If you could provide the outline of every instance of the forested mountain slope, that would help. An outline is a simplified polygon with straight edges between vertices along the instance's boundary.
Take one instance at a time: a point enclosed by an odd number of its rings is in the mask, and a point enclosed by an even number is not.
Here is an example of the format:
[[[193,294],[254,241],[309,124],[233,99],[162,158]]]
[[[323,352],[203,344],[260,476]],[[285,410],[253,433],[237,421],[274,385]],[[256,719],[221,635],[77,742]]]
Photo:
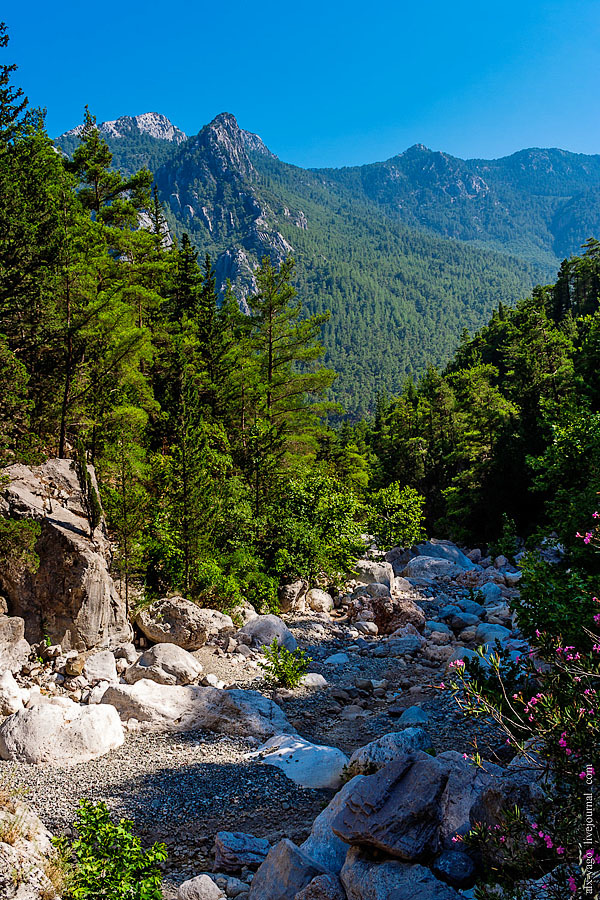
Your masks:
[[[240,129],[234,117],[224,113],[188,140],[170,124],[148,128],[142,116],[99,126],[114,155],[114,164],[129,173],[145,163],[153,170],[171,230],[178,238],[187,231],[201,255],[207,250],[214,259],[220,288],[230,279],[241,302],[254,287],[254,269],[264,254],[279,262],[291,253],[297,259],[296,284],[309,313],[332,310],[324,335],[328,363],[341,373],[333,393],[352,415],[372,411],[378,392],[398,392],[406,375],[421,373],[427,364],[445,364],[464,329],[479,328],[499,302],[516,302],[537,282],[549,280],[557,265],[556,252],[573,252],[594,230],[594,203],[588,203],[584,214],[577,195],[600,187],[600,157],[581,157],[561,151],[525,151],[505,160],[464,162],[417,146],[385,163],[342,170],[306,170],[279,161],[255,134]],[[66,152],[72,152],[74,133],[57,140]]]

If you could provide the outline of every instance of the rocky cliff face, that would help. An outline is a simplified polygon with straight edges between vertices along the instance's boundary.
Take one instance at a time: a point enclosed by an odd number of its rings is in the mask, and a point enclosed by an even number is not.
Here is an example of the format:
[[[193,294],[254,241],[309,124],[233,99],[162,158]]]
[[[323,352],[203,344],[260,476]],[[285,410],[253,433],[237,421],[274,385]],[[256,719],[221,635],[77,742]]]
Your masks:
[[[35,548],[41,562],[36,573],[18,573],[0,568],[0,588],[7,598],[9,615],[22,617],[25,621],[25,635],[31,643],[48,637],[53,644],[61,644],[65,648],[87,649],[98,646],[106,646],[129,640],[131,633],[124,604],[108,571],[110,549],[103,523],[98,527],[91,539],[81,501],[81,494],[77,477],[70,460],[52,459],[40,466],[30,467],[19,464],[8,467],[3,473],[9,480],[0,497],[0,514],[17,519],[33,519],[41,524],[41,533]]]
[[[224,289],[227,278],[231,281],[241,299],[255,288],[253,273],[261,258],[267,255],[278,264],[294,250],[277,228],[277,216],[258,191],[259,174],[251,158],[253,154],[276,159],[258,136],[241,129],[233,115],[223,112],[182,146],[155,174],[162,198],[168,205],[175,220],[193,233],[197,242],[200,234],[203,247],[212,247],[219,289]]]

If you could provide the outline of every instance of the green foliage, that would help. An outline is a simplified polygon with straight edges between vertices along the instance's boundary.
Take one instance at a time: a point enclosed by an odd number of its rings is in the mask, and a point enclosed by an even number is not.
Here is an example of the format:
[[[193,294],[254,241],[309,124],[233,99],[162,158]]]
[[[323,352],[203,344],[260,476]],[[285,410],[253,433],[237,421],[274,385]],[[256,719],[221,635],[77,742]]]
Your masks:
[[[87,463],[87,456],[82,440],[78,439],[76,447],[76,455],[74,464],[81,491],[81,498],[84,512],[88,521],[90,533],[91,538],[102,519],[102,509],[99,497]]]
[[[370,511],[369,526],[375,535],[379,548],[387,550],[395,546],[408,547],[427,538],[424,526],[424,511],[425,498],[412,487],[402,486],[399,481],[391,484],[373,493],[369,499]]]
[[[66,897],[72,900],[162,900],[161,879],[159,866],[167,857],[165,845],[157,843],[147,850],[142,849],[139,838],[132,834],[132,822],[123,819],[117,824],[113,823],[106,805],[102,802],[95,804],[88,800],[82,800],[79,805],[78,816],[74,824],[77,835],[71,842],[66,838],[54,839],[62,853],[69,854],[72,868],[68,876]]]
[[[265,663],[260,662],[259,665],[265,673],[266,680],[274,684],[290,688],[297,687],[306,671],[311,660],[302,650],[297,648],[290,652],[284,647],[279,645],[275,638],[270,646],[264,649]]]
[[[581,643],[584,628],[588,627],[595,608],[593,597],[600,592],[597,578],[591,576],[580,568],[549,564],[534,552],[528,554],[521,562],[523,573],[519,595],[512,601],[517,613],[519,626],[528,639],[537,641],[541,630],[555,638],[562,638],[566,644]]]
[[[324,576],[336,580],[348,572],[364,549],[358,517],[361,509],[358,499],[332,478],[316,474],[308,474],[304,477],[291,479],[285,483],[275,505],[268,510],[265,523],[265,535],[259,545],[264,541],[264,555],[269,571],[286,581],[301,577],[311,580]]]
[[[0,516],[0,564],[5,572],[16,581],[23,571],[36,572],[39,565],[39,559],[35,550],[36,544],[41,532],[40,523],[31,521],[16,521]]]
[[[502,555],[506,557],[510,562],[514,562],[514,556],[518,549],[518,541],[515,523],[506,513],[502,513],[502,531],[499,540],[494,543],[490,549],[490,554],[495,557]]]

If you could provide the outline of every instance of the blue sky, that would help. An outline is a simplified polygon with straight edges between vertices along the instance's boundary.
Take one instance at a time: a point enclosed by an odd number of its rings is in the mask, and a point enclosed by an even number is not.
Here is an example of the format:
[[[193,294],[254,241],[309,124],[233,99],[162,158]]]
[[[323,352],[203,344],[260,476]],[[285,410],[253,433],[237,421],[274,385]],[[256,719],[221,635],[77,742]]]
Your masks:
[[[600,153],[600,120],[597,103],[600,69],[600,3],[596,0],[540,0],[393,2],[272,2],[164,2],[128,0],[102,2],[4,0],[1,15],[9,27],[11,42],[2,58],[20,65],[16,78],[34,105],[46,106],[48,131],[54,136],[80,122],[86,102],[99,121],[149,111],[160,111],[191,135],[222,110],[235,114],[242,127],[257,132],[281,159],[303,166],[349,165],[385,159],[417,142],[464,157],[498,157],[528,146],[552,146],[585,153]]]

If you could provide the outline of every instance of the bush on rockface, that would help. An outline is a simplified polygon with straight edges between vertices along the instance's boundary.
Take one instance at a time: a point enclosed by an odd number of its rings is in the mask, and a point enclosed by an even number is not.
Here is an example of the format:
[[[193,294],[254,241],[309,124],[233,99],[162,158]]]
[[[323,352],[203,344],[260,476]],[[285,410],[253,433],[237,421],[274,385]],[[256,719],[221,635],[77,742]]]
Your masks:
[[[425,517],[424,512],[425,498],[412,487],[402,486],[400,482],[395,482],[371,494],[369,525],[380,549],[387,550],[395,546],[408,547],[426,538],[424,526]]]
[[[453,664],[455,676],[450,689],[465,715],[493,720],[505,733],[507,742],[541,793],[534,809],[507,809],[496,823],[478,823],[463,840],[483,861],[483,879],[476,893],[478,900],[498,898],[496,886],[501,886],[505,900],[561,900],[572,895],[597,897],[600,885],[596,875],[600,861],[600,799],[595,786],[600,775],[600,638],[592,631],[600,622],[600,603],[595,600],[595,612],[571,643],[556,637],[557,618],[545,619],[542,605],[537,609],[540,624],[549,621],[549,631],[535,630],[535,650],[517,660],[518,671],[509,672],[499,655],[491,655],[487,679],[479,678],[476,669],[459,661]],[[535,589],[541,602],[556,590],[555,570],[540,568],[529,588],[530,600]],[[569,623],[568,608],[560,608],[560,622],[569,624],[571,633],[577,634],[575,626]],[[583,613],[572,603],[571,615],[578,622]],[[476,752],[472,760],[480,766],[481,760]],[[543,572],[550,577],[544,585]]]
[[[132,822],[121,819],[117,825],[111,819],[106,805],[102,802],[95,804],[87,800],[81,800],[77,817],[74,826],[78,836],[70,842],[67,838],[54,839],[59,851],[71,863],[63,896],[69,900],[161,900],[162,896],[160,871],[158,865],[167,858],[166,845],[157,843],[147,850],[142,849],[139,838],[132,834]]]

